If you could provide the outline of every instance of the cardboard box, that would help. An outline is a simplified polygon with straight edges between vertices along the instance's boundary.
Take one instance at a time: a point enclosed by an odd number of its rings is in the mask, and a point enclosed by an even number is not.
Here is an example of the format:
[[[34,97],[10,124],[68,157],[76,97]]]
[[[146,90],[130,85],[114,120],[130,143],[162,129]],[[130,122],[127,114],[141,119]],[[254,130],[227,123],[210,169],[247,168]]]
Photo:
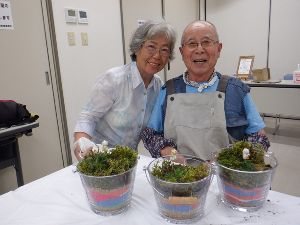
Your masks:
[[[253,69],[252,71],[253,81],[265,81],[270,80],[270,69],[268,68],[265,68],[261,69]]]

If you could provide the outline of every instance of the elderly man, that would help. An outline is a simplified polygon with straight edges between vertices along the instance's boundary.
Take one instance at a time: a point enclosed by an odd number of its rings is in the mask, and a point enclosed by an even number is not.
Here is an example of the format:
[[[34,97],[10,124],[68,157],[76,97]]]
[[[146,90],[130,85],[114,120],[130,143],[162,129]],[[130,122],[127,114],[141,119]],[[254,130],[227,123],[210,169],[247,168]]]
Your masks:
[[[195,155],[204,159],[209,159],[212,152],[214,152],[228,145],[230,141],[243,140],[262,143],[266,150],[270,145],[263,129],[265,125],[259,114],[249,93],[250,89],[246,84],[233,77],[224,76],[215,70],[215,66],[222,50],[222,43],[220,43],[216,28],[212,23],[205,21],[195,21],[188,25],[185,29],[182,36],[180,51],[184,62],[186,66],[186,71],[180,76],[170,80],[163,86],[157,99],[148,124],[141,134],[144,144],[154,158],[155,157],[179,153],[184,154]]]

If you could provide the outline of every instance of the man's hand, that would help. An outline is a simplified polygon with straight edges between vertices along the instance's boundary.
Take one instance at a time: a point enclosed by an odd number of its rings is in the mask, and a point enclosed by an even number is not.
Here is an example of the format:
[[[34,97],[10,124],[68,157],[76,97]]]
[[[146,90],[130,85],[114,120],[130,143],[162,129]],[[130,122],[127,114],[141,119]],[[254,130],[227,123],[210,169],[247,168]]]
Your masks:
[[[258,131],[258,135],[262,136],[266,136],[266,131],[264,129],[260,129],[262,130]]]
[[[184,164],[186,163],[186,161],[185,157],[178,152],[175,148],[168,146],[164,148],[161,151],[161,156],[170,156],[170,158],[168,158],[174,162]]]

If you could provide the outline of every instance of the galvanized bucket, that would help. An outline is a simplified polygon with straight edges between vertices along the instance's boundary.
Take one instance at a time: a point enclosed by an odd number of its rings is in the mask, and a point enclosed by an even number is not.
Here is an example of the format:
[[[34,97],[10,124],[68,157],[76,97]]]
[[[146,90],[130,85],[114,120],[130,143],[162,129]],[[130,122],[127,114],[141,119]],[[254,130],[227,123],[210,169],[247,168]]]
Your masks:
[[[107,216],[121,213],[125,211],[129,207],[131,202],[137,164],[133,168],[121,174],[114,175],[108,176],[98,176],[100,177],[92,176],[88,176],[79,172],[82,183],[86,193],[87,199],[91,209],[96,213],[102,215]]]
[[[204,209],[205,205],[206,197],[212,178],[212,173],[211,166],[212,165],[208,164],[209,168],[209,175],[206,177],[198,181],[187,183],[177,183],[169,182],[159,179],[151,174],[153,166],[157,163],[161,163],[165,160],[173,160],[173,156],[168,156],[160,158],[154,160],[145,168],[145,172],[146,176],[153,189],[157,205],[161,216],[168,221],[174,223],[191,223],[196,221],[200,219],[204,214]],[[202,163],[208,163],[198,158],[193,156],[182,155],[186,158],[186,164],[189,165],[196,166]],[[148,179],[149,174],[150,180]]]
[[[271,167],[270,169],[262,171],[251,172],[247,171],[242,171],[228,168],[220,164],[216,163],[216,172],[220,194],[221,200],[224,204],[235,210],[246,212],[250,212],[255,211],[262,207],[266,201],[271,185],[272,179],[276,170],[278,163],[274,155],[266,153],[265,156],[265,160]]]

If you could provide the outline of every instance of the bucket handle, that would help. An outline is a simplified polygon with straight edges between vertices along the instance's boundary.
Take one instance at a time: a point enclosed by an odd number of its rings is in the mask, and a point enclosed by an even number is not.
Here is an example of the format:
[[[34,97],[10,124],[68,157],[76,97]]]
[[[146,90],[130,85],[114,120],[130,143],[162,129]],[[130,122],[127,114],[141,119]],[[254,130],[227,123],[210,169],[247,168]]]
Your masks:
[[[148,176],[147,168],[145,165],[143,168],[144,171],[148,182],[156,192],[164,198],[166,198],[163,194],[158,191],[152,184]]]
[[[210,158],[209,160],[205,160],[211,165],[212,173],[214,175],[216,175],[217,171],[217,165],[216,160],[218,153],[219,152],[213,152],[210,154]]]

